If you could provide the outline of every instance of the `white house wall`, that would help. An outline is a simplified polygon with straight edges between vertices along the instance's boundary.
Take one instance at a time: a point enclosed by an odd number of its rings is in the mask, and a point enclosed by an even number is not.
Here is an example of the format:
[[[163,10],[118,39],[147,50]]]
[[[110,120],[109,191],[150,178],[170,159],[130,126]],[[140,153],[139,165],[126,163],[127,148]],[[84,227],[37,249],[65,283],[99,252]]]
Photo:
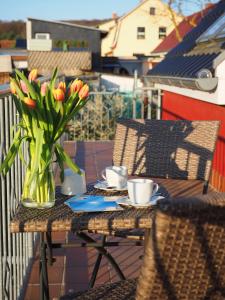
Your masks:
[[[121,17],[118,21],[117,29],[115,27],[109,31],[108,35],[102,41],[102,56],[106,55],[112,50],[111,56],[124,57],[128,57],[138,53],[139,54],[149,55],[154,48],[163,40],[159,38],[159,27],[167,27],[167,35],[175,28],[170,18],[169,13],[167,9],[163,3],[159,0],[145,1],[138,7],[123,17]],[[145,27],[145,39],[137,39],[137,27]],[[150,7],[156,7],[156,15],[149,15]],[[114,41],[116,33],[117,30],[118,38]],[[100,26],[101,29],[105,29],[104,24]]]

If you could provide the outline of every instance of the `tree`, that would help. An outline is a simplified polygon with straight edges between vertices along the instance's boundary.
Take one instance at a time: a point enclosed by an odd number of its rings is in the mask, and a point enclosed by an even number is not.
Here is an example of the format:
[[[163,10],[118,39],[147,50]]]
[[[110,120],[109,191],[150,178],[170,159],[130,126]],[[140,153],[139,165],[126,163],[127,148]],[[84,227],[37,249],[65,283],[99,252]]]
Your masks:
[[[165,0],[164,3],[166,3],[167,8],[172,21],[176,32],[176,34],[178,41],[181,41],[182,39],[181,35],[179,31],[179,26],[178,28],[179,23],[176,17],[175,12],[177,13],[193,27],[197,26],[196,19],[195,21],[196,15],[192,13],[190,17],[190,11],[191,11],[195,10],[196,12],[201,11],[202,15],[202,17],[207,13],[210,6],[213,6],[214,3],[218,2],[218,0]]]

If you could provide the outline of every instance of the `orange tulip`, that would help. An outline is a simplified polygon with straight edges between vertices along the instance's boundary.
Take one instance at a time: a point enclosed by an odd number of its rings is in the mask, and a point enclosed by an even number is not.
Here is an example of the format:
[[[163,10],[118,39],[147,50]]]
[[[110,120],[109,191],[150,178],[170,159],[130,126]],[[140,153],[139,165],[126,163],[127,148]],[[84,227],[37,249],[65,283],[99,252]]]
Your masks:
[[[12,94],[16,94],[16,83],[12,81],[10,81],[10,89]]]
[[[70,88],[70,92],[72,93],[79,92],[83,86],[83,82],[81,80],[77,79],[75,79],[71,85]]]
[[[89,87],[86,83],[81,89],[79,92],[79,97],[80,99],[84,99],[88,97],[89,93]]]
[[[62,89],[58,88],[53,90],[53,95],[56,101],[60,101],[60,102],[64,101],[65,97],[65,94]]]
[[[48,86],[47,82],[44,82],[41,86],[41,95],[44,96],[46,95],[47,88]]]
[[[36,106],[36,101],[30,98],[26,97],[25,96],[23,100],[24,102],[29,108],[34,109]]]
[[[28,89],[24,81],[20,80],[20,82],[21,88],[24,93],[28,94]]]
[[[65,94],[66,90],[66,83],[61,81],[60,83],[59,81],[58,88],[61,89]]]
[[[37,69],[33,69],[33,71],[32,69],[28,76],[28,79],[31,83],[31,81],[35,81],[37,77],[38,73]]]

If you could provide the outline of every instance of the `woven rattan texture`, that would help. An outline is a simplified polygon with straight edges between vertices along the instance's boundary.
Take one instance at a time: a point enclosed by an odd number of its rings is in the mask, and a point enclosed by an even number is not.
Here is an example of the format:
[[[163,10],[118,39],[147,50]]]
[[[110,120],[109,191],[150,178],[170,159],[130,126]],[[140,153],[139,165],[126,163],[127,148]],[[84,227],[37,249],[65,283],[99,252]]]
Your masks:
[[[70,300],[74,299],[79,300],[115,300],[119,299],[130,300],[134,300],[135,298],[136,282],[135,280],[125,280],[116,283],[104,285],[97,288],[92,289],[84,293],[84,292],[77,293],[61,297],[60,300]]]
[[[196,198],[182,199],[173,199],[170,201],[162,201],[154,216],[150,237],[147,241],[144,259],[138,284],[137,293],[137,300],[154,299],[154,300],[169,299],[177,300],[220,299],[225,299],[225,194],[210,193],[206,196],[201,196]]]
[[[63,203],[70,197],[60,194],[60,189],[58,186],[56,196],[56,202],[55,206],[49,209],[32,209],[26,208],[20,205],[17,210],[11,221],[10,227],[12,232],[35,232],[58,231],[72,231],[87,230],[111,234],[112,235],[116,228],[118,235],[120,229],[149,228],[151,227],[151,213],[153,208],[151,207],[144,209],[124,208],[124,211],[93,213],[85,213],[75,214]],[[201,193],[202,189],[202,181],[194,180],[156,179],[160,186],[159,193],[165,197],[190,196]],[[91,185],[87,193],[101,195],[114,196],[127,195],[127,192],[107,192],[95,189]]]
[[[114,149],[113,160],[115,165],[124,165],[128,167],[129,174],[134,175],[140,175],[156,177],[188,179],[198,179],[207,180],[209,179],[212,160],[216,141],[218,133],[219,121],[195,121],[177,120],[179,121],[119,119],[117,125]]]
[[[54,207],[47,209],[36,209],[26,208],[21,205],[18,208],[11,222],[11,232],[36,232],[59,231],[71,231],[94,230],[104,230],[108,231],[118,229],[147,228],[151,228],[151,214],[153,207],[137,209],[125,207],[123,211],[87,213],[74,213],[68,206],[63,203],[69,198],[59,193],[59,189],[57,189],[56,199],[56,203]],[[110,196],[110,193],[94,189],[90,186],[88,194],[92,194],[105,195]],[[116,193],[112,193],[112,195],[126,195],[126,192],[118,192]]]

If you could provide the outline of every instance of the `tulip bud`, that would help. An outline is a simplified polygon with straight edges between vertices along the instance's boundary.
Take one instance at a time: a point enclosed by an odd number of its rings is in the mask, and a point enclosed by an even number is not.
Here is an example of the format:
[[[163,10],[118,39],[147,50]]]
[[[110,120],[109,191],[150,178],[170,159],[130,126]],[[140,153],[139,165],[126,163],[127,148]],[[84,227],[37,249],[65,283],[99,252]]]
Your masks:
[[[12,94],[16,94],[16,83],[12,81],[10,81],[10,89]]]
[[[28,94],[28,89],[24,81],[20,80],[20,82],[21,88],[24,93]]]
[[[35,80],[37,77],[38,73],[37,69],[33,69],[33,71],[32,69],[28,76],[28,79],[31,83],[31,81],[35,81]]]
[[[75,79],[72,83],[70,87],[70,92],[72,93],[79,92],[83,86],[83,82],[81,80],[77,79]]]
[[[30,98],[26,97],[25,96],[23,100],[24,102],[29,108],[34,109],[36,106],[36,101]]]
[[[59,82],[58,87],[58,89],[61,89],[65,94],[66,90],[66,86],[65,82],[61,82],[63,81]]]
[[[62,90],[59,88],[53,90],[53,95],[56,101],[60,101],[60,102],[64,101],[65,97],[65,95],[63,91],[64,90]]]
[[[47,82],[44,82],[41,86],[41,95],[44,96],[46,95],[46,93],[48,86]]]
[[[81,89],[79,92],[79,97],[80,99],[84,99],[88,97],[89,93],[89,87],[86,83]]]

